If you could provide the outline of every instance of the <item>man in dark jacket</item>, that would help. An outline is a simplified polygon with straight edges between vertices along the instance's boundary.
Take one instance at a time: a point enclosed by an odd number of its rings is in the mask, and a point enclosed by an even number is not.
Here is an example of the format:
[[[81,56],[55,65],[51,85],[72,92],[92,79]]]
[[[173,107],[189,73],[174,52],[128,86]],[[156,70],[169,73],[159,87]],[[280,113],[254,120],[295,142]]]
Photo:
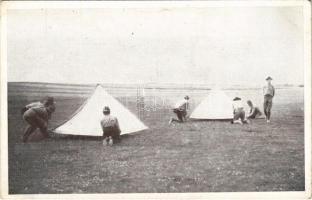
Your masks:
[[[23,114],[23,118],[28,124],[28,125],[25,130],[23,136],[23,142],[27,142],[28,137],[38,128],[40,129],[41,133],[44,137],[49,137],[47,129],[48,125],[48,121],[51,117],[51,115],[55,110],[55,106],[54,104],[48,105],[33,104],[32,107],[28,107],[28,108]]]

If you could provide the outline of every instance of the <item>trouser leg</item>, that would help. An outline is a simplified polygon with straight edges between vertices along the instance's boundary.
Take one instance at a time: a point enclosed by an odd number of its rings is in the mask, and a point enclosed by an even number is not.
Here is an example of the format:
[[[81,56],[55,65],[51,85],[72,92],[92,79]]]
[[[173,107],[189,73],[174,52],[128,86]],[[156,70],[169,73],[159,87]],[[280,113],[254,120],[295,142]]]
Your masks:
[[[24,131],[23,137],[22,141],[23,139],[23,142],[26,142],[29,136],[35,131],[37,127],[31,125],[27,125],[27,126]]]
[[[268,105],[267,112],[267,117],[269,121],[271,117],[272,101],[271,100]]]
[[[179,110],[174,109],[174,113],[176,114],[178,119],[176,119],[172,118],[172,121],[181,123],[182,121],[183,123],[183,112]]]
[[[272,99],[274,97],[265,97],[264,106],[264,113],[266,117],[267,120],[270,120],[271,115],[271,111],[272,105],[273,104]]]
[[[267,101],[265,98],[263,106],[264,113],[266,117],[266,119],[268,114],[267,111]]]
[[[47,128],[47,122],[39,117],[38,118],[37,116],[35,121],[41,132],[44,137],[49,137],[48,131]]]

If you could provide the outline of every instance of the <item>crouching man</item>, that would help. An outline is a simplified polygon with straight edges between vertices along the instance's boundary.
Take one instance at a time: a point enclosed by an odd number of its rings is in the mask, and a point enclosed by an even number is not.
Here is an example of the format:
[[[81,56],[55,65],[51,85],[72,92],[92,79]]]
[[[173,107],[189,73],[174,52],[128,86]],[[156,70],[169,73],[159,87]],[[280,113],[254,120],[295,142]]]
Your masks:
[[[262,114],[259,108],[253,105],[252,101],[248,100],[247,103],[249,107],[250,108],[249,113],[247,116],[247,119],[254,119],[260,117]]]
[[[55,110],[55,106],[52,102],[52,104],[48,103],[50,104],[34,104],[31,106],[26,106],[26,110],[23,113],[23,118],[28,124],[24,132],[23,138],[23,142],[27,142],[29,136],[38,128],[40,129],[41,133],[45,138],[49,137],[48,131],[47,129],[48,125],[48,121],[51,117],[51,115]]]
[[[121,132],[118,121],[116,117],[110,115],[110,108],[107,106],[105,106],[103,110],[104,117],[103,118],[101,121],[101,125],[103,132],[103,145],[108,145],[112,146],[116,141],[120,141],[120,134]]]
[[[187,112],[189,109],[189,96],[185,96],[184,99],[176,103],[173,109],[173,112],[176,114],[178,119],[172,118],[170,118],[169,122],[169,126],[172,122],[175,122],[182,123],[186,121]]]
[[[236,96],[233,100],[233,112],[234,116],[232,122],[232,123],[236,124],[240,124],[247,123],[247,120],[245,118],[245,113],[242,103],[241,98],[237,97]]]

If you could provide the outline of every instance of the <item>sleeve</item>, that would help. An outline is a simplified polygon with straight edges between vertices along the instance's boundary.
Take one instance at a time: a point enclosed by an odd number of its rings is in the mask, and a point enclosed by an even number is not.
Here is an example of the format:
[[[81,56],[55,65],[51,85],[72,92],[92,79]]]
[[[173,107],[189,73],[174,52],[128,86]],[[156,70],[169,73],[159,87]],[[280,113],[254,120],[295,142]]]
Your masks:
[[[25,107],[27,110],[33,107],[40,105],[40,103],[38,102],[33,102],[35,103],[31,103],[25,106]]]

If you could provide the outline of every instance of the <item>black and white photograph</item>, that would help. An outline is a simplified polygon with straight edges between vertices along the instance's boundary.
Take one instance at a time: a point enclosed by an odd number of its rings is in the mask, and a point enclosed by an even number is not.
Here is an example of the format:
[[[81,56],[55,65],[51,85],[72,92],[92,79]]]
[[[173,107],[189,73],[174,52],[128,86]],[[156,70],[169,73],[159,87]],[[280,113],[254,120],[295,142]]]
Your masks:
[[[139,198],[182,199],[209,198],[209,195],[228,194],[227,200],[241,193],[251,194],[248,199],[255,198],[262,194],[281,195],[285,198],[305,199],[310,197],[311,146],[311,22],[310,1],[249,2],[221,1],[199,2],[195,1],[167,2],[134,1],[124,2],[6,2],[2,4],[1,23],[1,170],[3,198],[59,198],[68,194],[87,195],[99,195],[103,199],[137,194]]]

